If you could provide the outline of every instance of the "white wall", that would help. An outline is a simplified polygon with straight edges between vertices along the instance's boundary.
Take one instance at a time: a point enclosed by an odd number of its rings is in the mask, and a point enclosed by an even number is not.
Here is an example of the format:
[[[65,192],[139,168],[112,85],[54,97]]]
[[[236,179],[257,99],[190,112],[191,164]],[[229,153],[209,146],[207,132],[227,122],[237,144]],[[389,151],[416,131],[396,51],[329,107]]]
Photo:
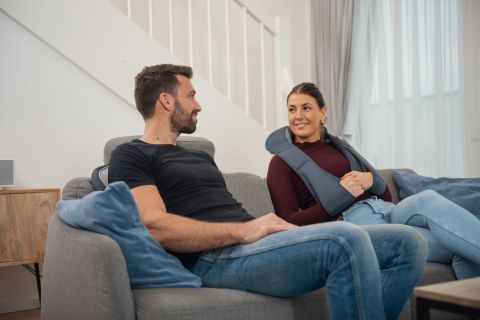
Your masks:
[[[102,163],[103,144],[111,137],[142,132],[143,123],[133,108],[120,98],[34,36],[4,14],[0,12],[0,36],[3,48],[0,52],[0,140],[0,158],[13,158],[16,162],[16,184],[20,187],[38,188],[49,187],[62,187],[69,178],[80,176],[88,176],[92,169]],[[21,267],[7,267],[0,269],[0,312],[12,311],[16,309],[25,309],[37,306],[36,279]]]
[[[311,28],[311,0],[243,0],[247,5],[272,24],[274,24],[274,17],[286,17],[290,19],[291,47],[292,78],[295,84],[306,81],[313,81],[312,60],[312,43],[311,39],[312,35]]]
[[[144,123],[133,106],[133,76],[145,65],[168,62],[179,63],[179,59],[171,56],[167,50],[151,39],[137,26],[129,21],[106,1],[88,0],[82,1],[68,0],[30,1],[0,0],[0,116],[0,158],[12,158],[16,160],[16,182],[18,187],[38,188],[49,187],[62,187],[71,177],[88,176],[93,168],[101,164],[104,142],[113,137],[142,133]],[[197,135],[207,137],[215,143],[217,149],[216,160],[221,170],[226,172],[243,171],[254,172],[264,177],[270,156],[263,146],[267,131],[237,108],[197,74],[193,82],[198,92],[198,98],[204,110],[200,115]],[[38,306],[35,279],[20,267],[0,268],[0,313]]]

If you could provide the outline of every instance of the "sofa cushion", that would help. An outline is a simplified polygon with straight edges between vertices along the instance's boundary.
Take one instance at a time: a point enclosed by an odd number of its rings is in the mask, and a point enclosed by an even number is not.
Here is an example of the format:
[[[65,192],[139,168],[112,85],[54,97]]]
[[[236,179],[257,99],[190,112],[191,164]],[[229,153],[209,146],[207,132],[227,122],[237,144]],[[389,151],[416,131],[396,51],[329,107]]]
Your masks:
[[[105,189],[108,184],[108,165],[103,165],[94,169],[91,175],[91,183],[95,191],[101,191],[105,190]]]
[[[401,199],[428,189],[433,190],[464,208],[478,217],[480,216],[480,187],[480,178],[435,178],[422,176],[405,172],[395,171],[393,174],[395,181],[399,189],[399,195]]]
[[[115,240],[119,245],[125,258],[129,277],[132,288],[167,287],[201,287],[201,279],[185,268],[178,259],[164,250],[161,246],[150,234],[144,225],[140,223],[138,210],[128,187],[124,182],[115,182],[106,187],[105,191],[97,191],[91,193],[80,200],[72,200],[62,201],[57,204],[58,215],[63,221],[72,226],[104,234]]]
[[[169,288],[160,290],[150,289],[139,289],[133,290],[136,312],[136,319],[141,320],[171,319],[180,320],[194,319],[198,320],[235,319],[241,320],[246,319],[258,320],[263,319],[330,319],[326,292],[325,288],[319,289],[307,294],[294,298],[288,299],[280,298],[237,290],[227,289],[206,288],[194,289]]]

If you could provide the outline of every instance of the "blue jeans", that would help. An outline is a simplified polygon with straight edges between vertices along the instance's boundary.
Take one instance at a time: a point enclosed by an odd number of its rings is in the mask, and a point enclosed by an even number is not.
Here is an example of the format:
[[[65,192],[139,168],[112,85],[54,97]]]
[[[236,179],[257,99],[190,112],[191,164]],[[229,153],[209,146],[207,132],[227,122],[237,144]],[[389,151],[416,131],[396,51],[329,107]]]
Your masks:
[[[203,253],[191,270],[201,277],[205,286],[237,289],[281,297],[294,297],[326,286],[332,319],[396,319],[421,274],[426,259],[426,243],[412,228],[398,225],[372,226],[361,227],[345,222],[331,222],[301,227],[288,231],[272,234],[251,244],[231,246]]]
[[[343,213],[343,220],[358,224],[368,224],[389,223],[410,225],[424,237],[428,244],[429,251],[427,261],[451,264],[458,279],[480,276],[480,220],[469,212],[435,192],[431,190],[426,190],[402,200],[396,205],[374,198],[359,202]]]

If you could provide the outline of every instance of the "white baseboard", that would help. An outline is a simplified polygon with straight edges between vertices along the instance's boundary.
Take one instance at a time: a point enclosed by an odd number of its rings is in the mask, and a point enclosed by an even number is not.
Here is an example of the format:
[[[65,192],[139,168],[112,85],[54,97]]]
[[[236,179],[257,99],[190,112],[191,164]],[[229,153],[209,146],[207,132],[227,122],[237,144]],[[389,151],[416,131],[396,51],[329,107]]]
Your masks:
[[[38,298],[32,297],[26,297],[24,298],[8,299],[4,299],[0,300],[0,313],[4,313],[20,311],[40,308],[40,304]]]

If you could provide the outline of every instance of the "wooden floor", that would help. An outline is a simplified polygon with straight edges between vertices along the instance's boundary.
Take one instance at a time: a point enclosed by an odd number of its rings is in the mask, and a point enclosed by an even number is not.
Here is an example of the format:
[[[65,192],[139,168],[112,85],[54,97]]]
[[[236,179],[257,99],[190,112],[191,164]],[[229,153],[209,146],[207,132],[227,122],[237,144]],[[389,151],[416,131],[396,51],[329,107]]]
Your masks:
[[[35,310],[30,310],[17,312],[7,313],[0,313],[0,320],[39,320],[41,319],[40,314],[40,309],[33,309]]]

